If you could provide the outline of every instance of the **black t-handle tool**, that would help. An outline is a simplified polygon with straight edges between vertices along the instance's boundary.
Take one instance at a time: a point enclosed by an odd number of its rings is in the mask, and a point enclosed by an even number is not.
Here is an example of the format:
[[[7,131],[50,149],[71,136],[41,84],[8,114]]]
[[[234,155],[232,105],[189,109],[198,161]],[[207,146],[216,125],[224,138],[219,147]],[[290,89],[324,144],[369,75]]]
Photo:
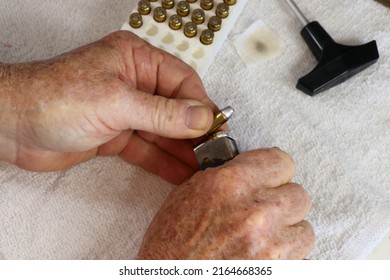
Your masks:
[[[301,31],[301,35],[319,63],[311,72],[299,79],[296,87],[307,94],[313,96],[341,83],[373,64],[380,58],[375,40],[365,44],[357,46],[347,46],[336,43],[320,24],[317,21],[309,22],[293,0],[284,0],[304,26]]]

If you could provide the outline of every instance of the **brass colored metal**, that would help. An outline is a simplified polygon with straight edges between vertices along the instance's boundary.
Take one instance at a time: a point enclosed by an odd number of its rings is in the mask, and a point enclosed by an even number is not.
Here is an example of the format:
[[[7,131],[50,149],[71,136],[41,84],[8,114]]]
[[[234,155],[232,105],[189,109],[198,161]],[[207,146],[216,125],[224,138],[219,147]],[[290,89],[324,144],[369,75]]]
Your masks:
[[[150,2],[155,2],[159,0],[157,0],[147,0]]]
[[[208,25],[208,27],[211,31],[215,32],[219,31],[221,29],[222,21],[220,17],[216,16],[212,16],[209,20]]]
[[[166,11],[163,7],[158,7],[154,9],[153,13],[153,17],[156,22],[163,22],[165,21],[167,16]]]
[[[137,28],[141,27],[143,23],[142,19],[142,15],[139,13],[132,13],[129,18],[129,22],[130,26],[134,28]]]
[[[138,2],[138,12],[143,15],[148,15],[151,11],[151,5],[149,1],[143,0]]]
[[[202,31],[200,38],[201,43],[205,45],[209,45],[212,44],[214,37],[214,32],[209,29],[206,29]]]
[[[184,32],[185,36],[189,37],[190,38],[195,37],[197,34],[197,26],[196,24],[192,22],[189,22],[184,25]]]
[[[229,106],[223,109],[214,116],[214,120],[212,125],[206,135],[208,135],[209,136],[214,134],[222,125],[228,121],[233,114],[234,110]]]
[[[185,1],[180,1],[179,3],[178,1],[177,8],[177,14],[183,17],[188,16],[190,12],[190,6],[189,2]]]
[[[214,0],[201,0],[201,1],[200,5],[202,9],[207,10],[211,10],[213,8],[214,4]]]
[[[224,3],[230,6],[233,5],[235,5],[237,1],[238,0],[224,0]]]
[[[169,27],[174,30],[177,30],[181,28],[182,26],[182,19],[179,15],[175,14],[171,16],[169,20]]]
[[[162,0],[161,3],[163,8],[168,9],[170,9],[174,7],[175,3],[175,1],[173,0]]]
[[[229,14],[229,6],[227,4],[223,3],[219,3],[216,8],[216,15],[220,17],[221,18],[227,18]]]
[[[198,0],[185,0],[190,3],[194,3]]]
[[[201,9],[195,9],[192,14],[192,22],[194,22],[196,24],[202,24],[205,20],[205,12]]]

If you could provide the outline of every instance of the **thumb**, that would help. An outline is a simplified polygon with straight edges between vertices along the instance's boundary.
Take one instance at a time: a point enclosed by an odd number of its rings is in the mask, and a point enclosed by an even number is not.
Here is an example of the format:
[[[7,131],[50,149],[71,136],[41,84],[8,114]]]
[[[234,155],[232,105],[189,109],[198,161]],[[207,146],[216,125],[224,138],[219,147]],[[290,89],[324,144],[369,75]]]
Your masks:
[[[156,95],[153,95],[138,91],[136,95],[132,95],[130,107],[128,111],[129,128],[139,130],[150,132],[165,137],[182,139],[189,138],[196,138],[205,134],[211,126],[213,121],[213,112],[210,108],[198,100],[186,99],[172,99]]]

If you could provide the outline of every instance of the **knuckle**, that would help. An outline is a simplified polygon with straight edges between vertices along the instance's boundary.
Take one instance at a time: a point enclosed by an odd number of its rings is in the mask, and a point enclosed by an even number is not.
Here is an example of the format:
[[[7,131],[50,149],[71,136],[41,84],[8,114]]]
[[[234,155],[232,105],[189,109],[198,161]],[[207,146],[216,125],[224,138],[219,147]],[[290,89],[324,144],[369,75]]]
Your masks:
[[[207,169],[204,174],[209,174],[210,180],[213,180],[214,184],[212,185],[217,188],[219,192],[225,193],[230,195],[228,196],[234,197],[241,198],[243,193],[246,193],[246,186],[241,177],[240,168],[236,166],[224,166],[226,165],[220,167]]]
[[[165,131],[169,130],[173,123],[175,119],[174,112],[174,105],[172,100],[157,96],[154,96],[154,103],[153,107],[154,109],[150,111],[154,131]]]
[[[296,205],[310,205],[311,203],[311,201],[308,193],[306,189],[302,186],[298,184],[294,183],[289,183],[287,187],[288,187],[289,191],[289,195],[291,203],[291,204]]]
[[[312,247],[314,245],[316,238],[316,236],[315,231],[313,227],[310,223],[306,221],[302,221],[301,224],[303,225],[302,234],[304,237],[303,239],[309,247]]]

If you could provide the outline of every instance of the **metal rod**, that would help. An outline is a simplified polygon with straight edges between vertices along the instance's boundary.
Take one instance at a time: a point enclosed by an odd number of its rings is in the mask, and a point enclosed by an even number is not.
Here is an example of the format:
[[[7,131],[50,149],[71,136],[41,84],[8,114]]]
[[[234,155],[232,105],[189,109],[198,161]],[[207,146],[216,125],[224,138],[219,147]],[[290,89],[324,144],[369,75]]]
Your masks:
[[[297,5],[293,0],[284,0],[285,3],[289,6],[292,11],[300,21],[304,27],[305,26],[309,23],[309,21],[302,12]]]

